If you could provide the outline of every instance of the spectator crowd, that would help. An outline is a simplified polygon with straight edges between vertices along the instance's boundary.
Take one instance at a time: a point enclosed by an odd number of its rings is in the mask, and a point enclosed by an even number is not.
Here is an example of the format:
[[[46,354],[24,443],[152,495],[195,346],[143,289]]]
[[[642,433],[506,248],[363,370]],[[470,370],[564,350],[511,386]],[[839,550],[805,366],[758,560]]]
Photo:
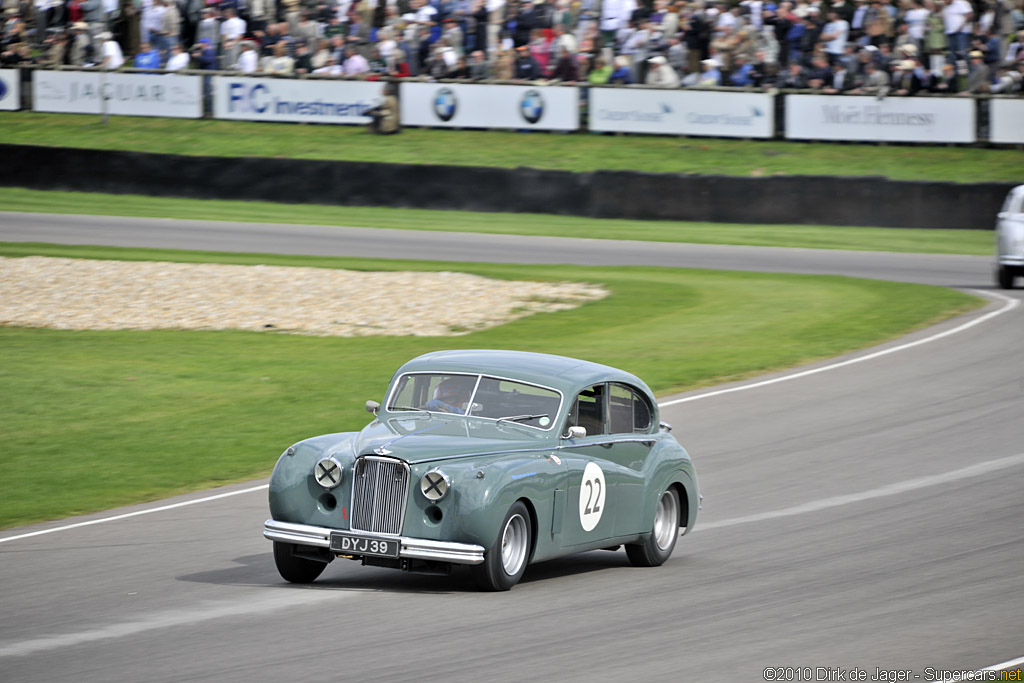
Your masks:
[[[438,79],[636,83],[662,87],[701,86],[810,89],[831,93],[914,95],[918,93],[1020,93],[1024,74],[1024,0],[408,0],[4,0],[0,67],[31,64],[179,70],[188,68],[288,75],[313,74],[370,78],[420,76]]]

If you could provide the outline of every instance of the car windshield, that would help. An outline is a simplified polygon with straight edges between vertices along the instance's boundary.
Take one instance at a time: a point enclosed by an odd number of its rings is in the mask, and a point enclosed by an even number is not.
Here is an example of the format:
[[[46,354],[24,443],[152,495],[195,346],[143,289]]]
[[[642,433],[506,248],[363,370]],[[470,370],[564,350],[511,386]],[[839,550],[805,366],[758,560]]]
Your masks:
[[[424,411],[455,414],[487,418],[547,430],[553,425],[561,404],[561,394],[552,389],[518,381],[483,375],[447,373],[411,373],[400,377],[391,395],[386,409],[393,412],[410,411]]]

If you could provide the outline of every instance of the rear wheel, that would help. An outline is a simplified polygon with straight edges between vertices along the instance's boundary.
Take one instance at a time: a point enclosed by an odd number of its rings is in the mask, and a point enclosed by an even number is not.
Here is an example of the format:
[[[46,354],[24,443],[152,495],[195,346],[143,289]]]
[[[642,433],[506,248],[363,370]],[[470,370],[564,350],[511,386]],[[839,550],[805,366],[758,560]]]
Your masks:
[[[293,545],[274,541],[273,546],[275,563],[282,578],[289,582],[301,584],[311,583],[320,576],[326,567],[328,563],[295,556],[292,551]]]
[[[531,545],[531,527],[529,511],[521,501],[517,501],[508,511],[494,545],[486,552],[484,562],[473,567],[474,576],[481,589],[489,591],[505,591],[510,589],[522,578],[526,567]]]
[[[1003,289],[1013,289],[1015,277],[1015,272],[1006,266],[1000,265],[997,267],[996,278],[997,284]]]
[[[668,488],[661,496],[655,512],[652,531],[648,538],[642,543],[626,545],[627,556],[634,566],[650,567],[662,565],[671,555],[679,535],[680,503],[678,494],[674,488]]]

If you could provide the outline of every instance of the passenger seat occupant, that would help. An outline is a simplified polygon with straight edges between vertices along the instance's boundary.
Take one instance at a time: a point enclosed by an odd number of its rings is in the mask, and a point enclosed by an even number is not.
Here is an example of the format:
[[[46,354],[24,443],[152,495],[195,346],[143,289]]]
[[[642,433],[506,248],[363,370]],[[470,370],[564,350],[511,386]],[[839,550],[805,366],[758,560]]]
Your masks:
[[[465,414],[465,406],[469,398],[472,384],[468,378],[450,378],[441,382],[435,390],[433,399],[429,401],[422,407],[427,410],[460,414]]]

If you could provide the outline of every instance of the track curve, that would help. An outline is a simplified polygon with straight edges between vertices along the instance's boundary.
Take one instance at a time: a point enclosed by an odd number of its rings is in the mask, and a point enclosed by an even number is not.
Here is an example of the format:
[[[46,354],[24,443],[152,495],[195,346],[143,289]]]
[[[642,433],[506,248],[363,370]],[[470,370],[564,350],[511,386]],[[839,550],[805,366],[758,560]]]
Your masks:
[[[530,567],[522,584],[506,594],[481,594],[464,589],[465,575],[426,577],[335,563],[311,589],[282,586],[260,531],[267,504],[260,490],[109,522],[4,542],[4,538],[54,526],[58,523],[0,533],[0,611],[0,678],[6,681],[118,681],[423,680],[607,680],[760,681],[767,667],[824,668],[902,670],[929,681],[929,670],[977,669],[1024,655],[1024,598],[1019,570],[1024,564],[1024,498],[1019,494],[1024,465],[1024,365],[1017,356],[1024,329],[1024,305],[968,329],[888,355],[787,381],[667,406],[662,411],[696,461],[706,504],[696,532],[682,539],[672,559],[659,569],[633,569],[622,551],[589,553]],[[338,232],[339,228],[220,224],[71,217],[0,214],[0,239],[204,249],[476,260],[540,260],[677,265],[844,274],[985,289],[990,281],[991,260],[978,258],[581,241],[389,231]],[[1002,303],[896,342],[892,346],[934,335],[1006,305]],[[92,517],[97,518],[210,496],[207,492]]]

